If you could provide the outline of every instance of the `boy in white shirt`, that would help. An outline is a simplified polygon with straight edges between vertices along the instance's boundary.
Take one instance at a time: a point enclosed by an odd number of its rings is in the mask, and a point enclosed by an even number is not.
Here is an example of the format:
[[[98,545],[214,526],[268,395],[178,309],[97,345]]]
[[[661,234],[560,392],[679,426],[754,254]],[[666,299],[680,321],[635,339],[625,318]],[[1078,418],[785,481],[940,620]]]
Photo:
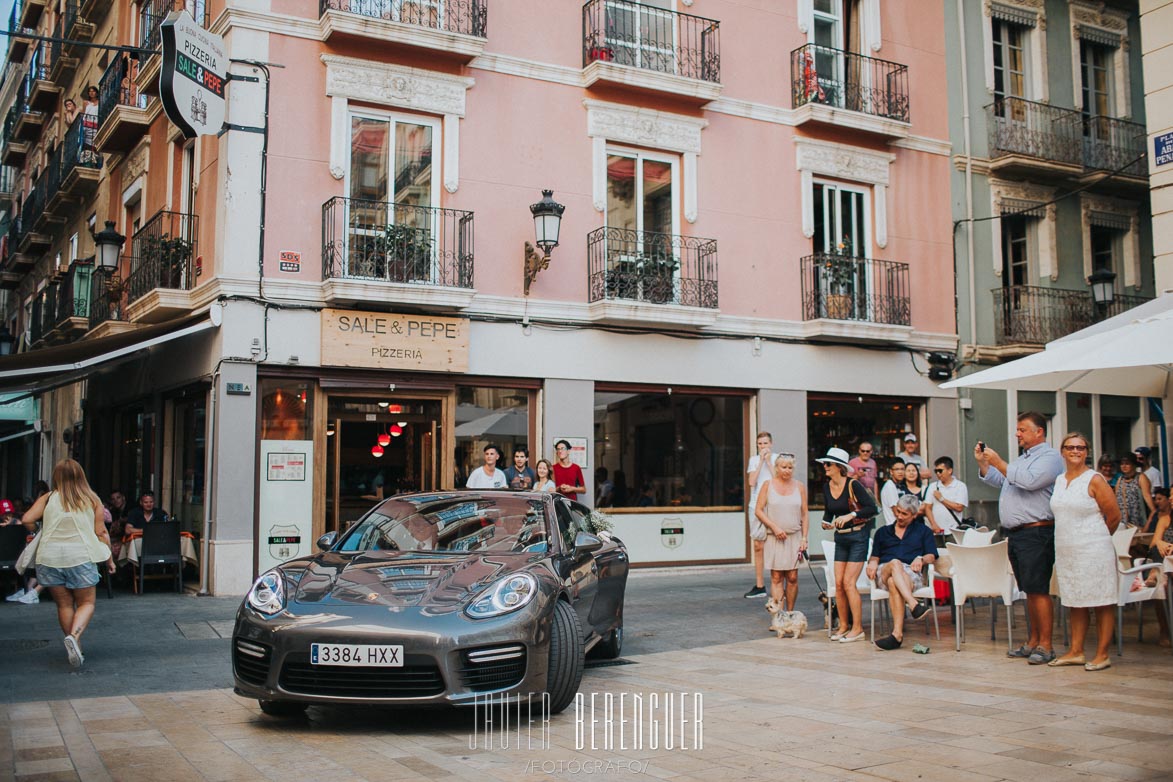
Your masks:
[[[495,468],[500,456],[500,451],[495,445],[489,444],[483,449],[484,465],[471,473],[465,487],[472,489],[507,489],[508,485],[504,472]]]
[[[764,578],[764,544],[766,537],[766,529],[756,517],[755,510],[758,494],[762,486],[766,485],[773,476],[773,465],[777,457],[772,452],[772,435],[768,432],[758,432],[756,443],[758,452],[750,457],[746,473],[749,498],[748,510],[755,579],[755,586],[745,593],[744,598],[766,597]]]

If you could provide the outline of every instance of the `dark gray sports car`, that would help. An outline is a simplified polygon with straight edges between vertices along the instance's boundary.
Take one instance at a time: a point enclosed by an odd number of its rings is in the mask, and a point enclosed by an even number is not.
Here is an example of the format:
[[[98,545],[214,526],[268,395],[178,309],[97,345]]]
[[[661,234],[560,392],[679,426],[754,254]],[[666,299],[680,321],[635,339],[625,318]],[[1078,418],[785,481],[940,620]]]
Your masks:
[[[236,692],[259,700],[262,710],[271,715],[292,715],[313,704],[462,705],[489,698],[506,701],[548,695],[551,714],[570,704],[581,681],[585,653],[615,658],[621,652],[628,557],[622,541],[605,534],[591,534],[588,509],[554,494],[497,491],[404,494],[383,501],[340,537],[331,532],[318,541],[321,553],[287,562],[260,576],[238,611],[232,646]]]

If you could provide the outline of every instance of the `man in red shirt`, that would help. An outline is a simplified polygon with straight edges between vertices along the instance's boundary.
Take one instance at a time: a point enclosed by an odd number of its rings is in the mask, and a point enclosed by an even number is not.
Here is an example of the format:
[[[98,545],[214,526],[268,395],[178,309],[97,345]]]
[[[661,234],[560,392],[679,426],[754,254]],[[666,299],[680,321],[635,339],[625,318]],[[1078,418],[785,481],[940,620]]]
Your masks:
[[[571,461],[571,450],[570,443],[564,439],[556,442],[555,447],[557,461],[553,467],[553,478],[557,491],[571,500],[577,500],[578,493],[585,493],[586,489],[584,476],[580,467]]]

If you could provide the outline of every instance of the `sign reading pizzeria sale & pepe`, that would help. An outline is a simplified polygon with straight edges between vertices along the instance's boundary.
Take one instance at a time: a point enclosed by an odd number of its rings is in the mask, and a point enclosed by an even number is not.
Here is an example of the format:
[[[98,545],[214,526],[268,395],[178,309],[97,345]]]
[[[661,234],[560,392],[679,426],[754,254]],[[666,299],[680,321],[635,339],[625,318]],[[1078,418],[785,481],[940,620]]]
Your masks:
[[[468,368],[469,338],[469,323],[467,319],[420,315],[408,315],[332,309],[324,309],[321,314],[321,360],[323,365],[403,370],[466,372]]]
[[[204,29],[185,11],[172,11],[160,25],[162,48],[162,63],[160,73],[160,96],[166,115],[181,131],[187,139],[201,135],[216,135],[223,129],[225,113],[225,87],[228,65],[223,38]]]

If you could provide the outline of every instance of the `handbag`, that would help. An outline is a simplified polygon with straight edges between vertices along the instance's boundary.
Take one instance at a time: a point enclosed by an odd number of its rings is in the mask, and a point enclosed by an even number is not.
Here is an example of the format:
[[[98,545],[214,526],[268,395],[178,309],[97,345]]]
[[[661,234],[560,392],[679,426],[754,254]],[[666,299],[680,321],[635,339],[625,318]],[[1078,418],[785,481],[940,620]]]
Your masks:
[[[32,541],[27,544],[17,559],[13,569],[19,574],[24,574],[26,570],[34,566],[36,555],[40,540],[40,533],[38,532],[34,537]]]
[[[853,479],[848,479],[848,506],[850,511],[858,514],[862,508],[854,493],[854,486],[857,482]],[[870,524],[870,520],[862,520],[857,518],[858,523],[854,524],[849,527],[844,527],[836,529],[836,533],[851,533]],[[867,490],[861,486],[861,490],[866,492]]]

